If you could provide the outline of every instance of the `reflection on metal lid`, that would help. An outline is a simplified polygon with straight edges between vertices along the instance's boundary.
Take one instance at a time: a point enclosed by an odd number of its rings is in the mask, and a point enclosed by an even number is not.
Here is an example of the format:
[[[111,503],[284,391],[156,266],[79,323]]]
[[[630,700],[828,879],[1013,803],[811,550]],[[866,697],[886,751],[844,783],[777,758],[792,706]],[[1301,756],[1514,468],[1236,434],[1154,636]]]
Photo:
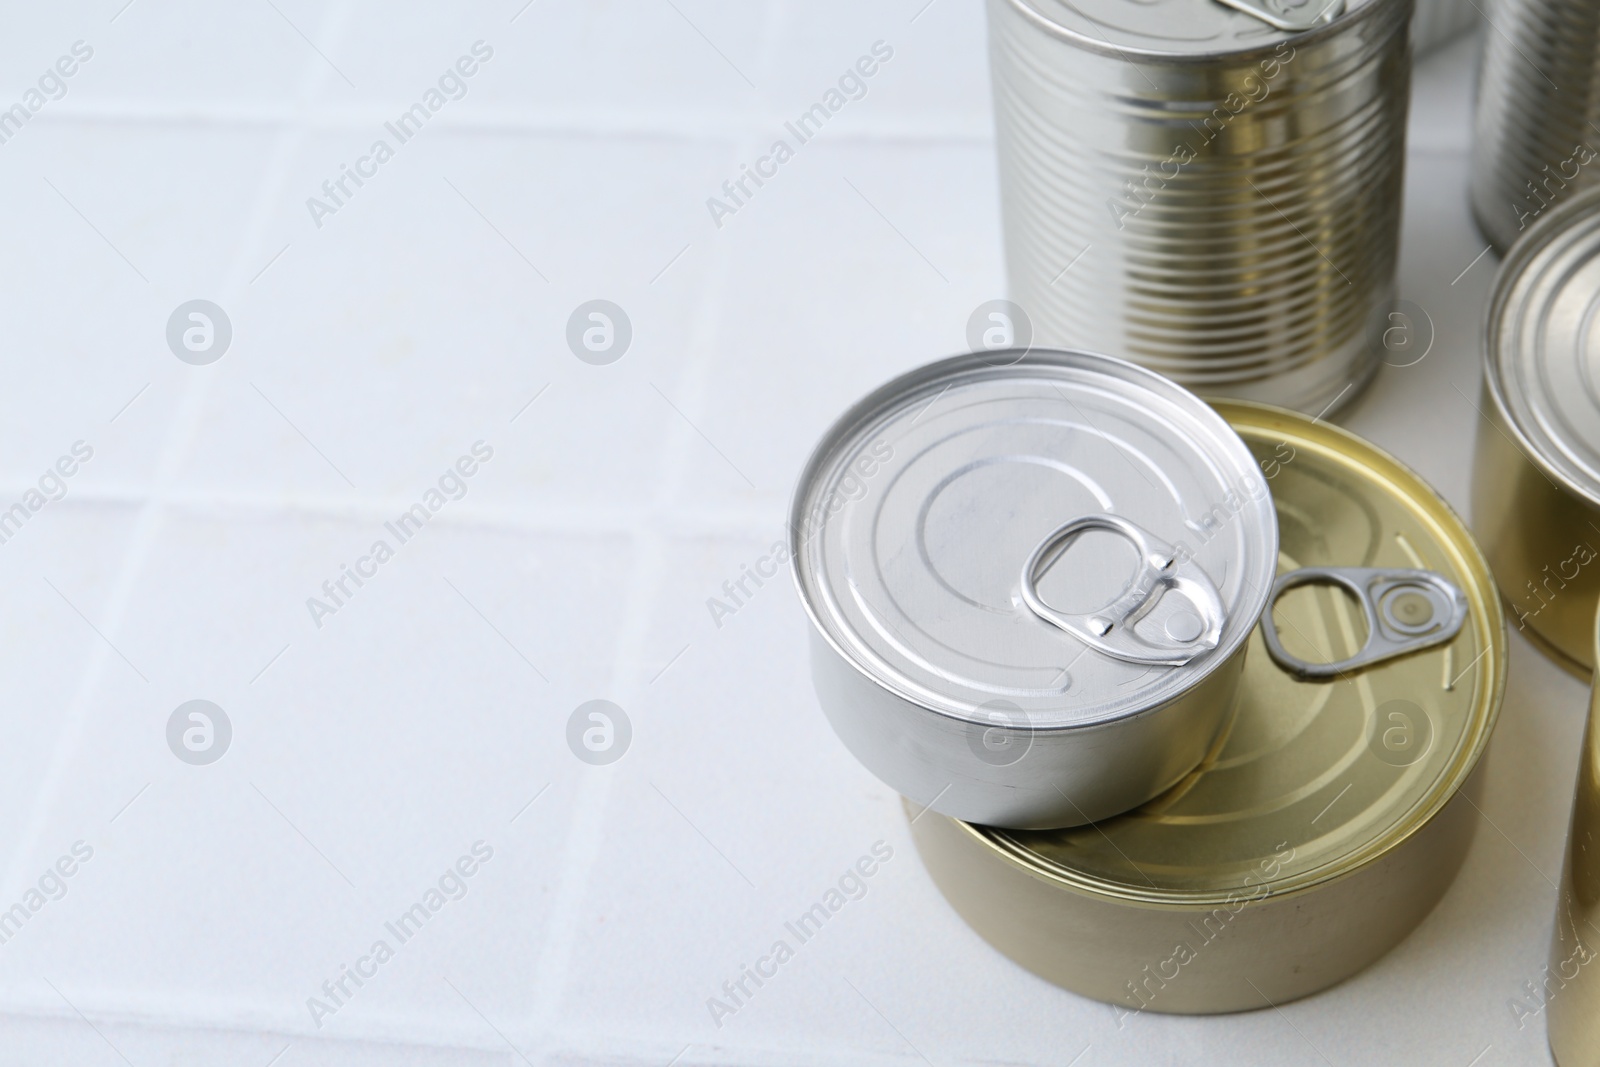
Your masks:
[[[1173,55],[1210,55],[1268,46],[1329,23],[1348,10],[1359,8],[1373,0],[1008,0],[1030,16],[1058,30],[1114,50],[1127,49]]]
[[[1139,712],[1188,689],[1242,644],[1256,624],[1273,577],[1278,534],[1264,477],[1240,440],[1210,408],[1180,387],[1125,362],[1088,354],[1037,350],[968,356],[936,363],[888,384],[855,407],[824,439],[803,476],[793,516],[796,569],[803,599],[825,636],[870,677],[922,705],[965,719],[984,704],[1002,699],[1022,710],[1034,727],[1079,725]]]
[[[1487,382],[1537,461],[1583,496],[1600,504],[1600,314],[1600,188],[1583,193],[1547,216],[1515,248],[1502,267],[1492,296],[1487,343]]]
[[[1437,572],[1465,596],[1468,620],[1450,642],[1384,661],[1345,677],[1300,682],[1256,646],[1247,655],[1236,722],[1217,753],[1178,786],[1133,812],[1084,828],[1026,832],[973,828],[1017,862],[1078,890],[1125,899],[1181,902],[1232,894],[1275,895],[1336,878],[1392,848],[1438,811],[1472,770],[1496,721],[1505,676],[1506,640],[1499,602],[1485,565],[1459,520],[1416,476],[1376,449],[1342,431],[1269,408],[1218,404],[1258,457],[1277,463],[1271,487],[1279,519],[1282,570],[1315,565],[1408,568]],[[1279,633],[1299,656],[1328,662],[1351,655],[1363,644],[1361,609],[1328,585],[1287,594],[1275,608]]]

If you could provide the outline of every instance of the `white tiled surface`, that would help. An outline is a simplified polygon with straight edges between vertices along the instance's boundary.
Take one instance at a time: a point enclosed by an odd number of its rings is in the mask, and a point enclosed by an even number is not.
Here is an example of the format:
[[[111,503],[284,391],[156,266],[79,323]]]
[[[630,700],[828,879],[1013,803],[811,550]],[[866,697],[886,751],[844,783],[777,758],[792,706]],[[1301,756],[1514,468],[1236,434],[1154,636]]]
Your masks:
[[[962,347],[967,313],[1002,290],[982,14],[977,0],[509,2],[453,5],[109,0],[15,11],[0,46],[7,102],[80,38],[95,49],[67,91],[0,150],[8,239],[0,249],[0,328],[10,342],[0,406],[0,499],[7,503],[80,438],[95,457],[0,553],[8,730],[0,755],[0,907],[81,838],[95,855],[0,953],[0,1064],[1023,1063],[1498,1064],[1547,1062],[1540,1023],[1518,1030],[1509,1002],[1542,967],[1585,693],[1518,640],[1478,838],[1458,885],[1415,935],[1367,974],[1281,1011],[1200,1020],[1142,1016],[1119,1031],[1111,1009],[1048,987],[989,950],[945,907],[912,853],[896,798],[858,767],[828,731],[806,679],[806,621],[782,580],[715,627],[704,602],[780,536],[786,493],[813,439],[844,405],[895,372]],[[1471,42],[1431,58],[1418,72],[1402,280],[1439,331],[1427,360],[1384,373],[1344,420],[1415,465],[1464,510],[1478,373],[1477,321],[1493,268],[1467,218],[1464,190]],[[878,839],[896,850],[869,890],[721,1029],[704,1002]],[[868,90],[719,230],[703,202],[879,38],[896,50]],[[304,603],[480,438],[495,449],[467,490],[318,630]],[[437,117],[319,230],[304,202],[480,38],[495,54]],[[305,1004],[478,838],[495,854],[454,901],[318,1029]],[[633,719],[633,747],[612,767],[582,765],[565,746],[567,715],[596,696],[618,701]],[[225,707],[236,733],[224,760],[198,769],[173,758],[163,732],[172,708],[199,696]],[[232,348],[212,367],[181,364],[163,340],[171,309],[197,296],[221,303],[235,327]],[[589,367],[564,346],[568,313],[597,296],[626,308],[636,337],[620,363]]]

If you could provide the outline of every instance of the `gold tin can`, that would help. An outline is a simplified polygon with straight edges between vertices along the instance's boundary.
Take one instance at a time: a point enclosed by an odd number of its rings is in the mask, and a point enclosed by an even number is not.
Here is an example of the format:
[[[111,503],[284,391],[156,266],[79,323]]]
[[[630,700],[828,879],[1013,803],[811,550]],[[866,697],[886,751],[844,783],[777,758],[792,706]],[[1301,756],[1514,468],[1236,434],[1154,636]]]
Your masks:
[[[933,879],[960,915],[998,950],[1049,981],[1129,1012],[1214,1013],[1262,1008],[1317,992],[1364,968],[1402,940],[1432,909],[1456,876],[1476,827],[1477,767],[1498,716],[1506,672],[1506,625],[1487,566],[1460,519],[1422,480],[1386,453],[1344,431],[1280,409],[1229,401],[1215,405],[1248,445],[1270,480],[1281,534],[1280,575],[1307,566],[1413,568],[1443,575],[1464,593],[1467,619],[1453,640],[1328,680],[1299,680],[1258,646],[1246,658],[1237,715],[1209,759],[1175,787],[1135,811],[1087,827],[1044,831],[1002,831],[907,808],[914,840]],[[1283,644],[1299,656],[1324,662],[1350,656],[1362,645],[1363,613],[1330,585],[1287,591],[1271,609]]]
[[[1600,585],[1600,384],[1593,369],[1597,355],[1595,308],[1600,304],[1600,187],[1581,193],[1546,215],[1519,240],[1499,270],[1487,312],[1483,398],[1475,452],[1472,495],[1474,526],[1509,610],[1511,622],[1566,669],[1586,679],[1594,667],[1593,632]]]
[[[1544,975],[1525,1002],[1519,1002],[1519,1024],[1525,1015],[1535,1015],[1541,1006],[1546,1010],[1549,1045],[1556,1062],[1564,1067],[1584,1067],[1600,1062],[1600,955],[1600,746],[1600,689],[1593,689],[1581,753],[1549,959]]]

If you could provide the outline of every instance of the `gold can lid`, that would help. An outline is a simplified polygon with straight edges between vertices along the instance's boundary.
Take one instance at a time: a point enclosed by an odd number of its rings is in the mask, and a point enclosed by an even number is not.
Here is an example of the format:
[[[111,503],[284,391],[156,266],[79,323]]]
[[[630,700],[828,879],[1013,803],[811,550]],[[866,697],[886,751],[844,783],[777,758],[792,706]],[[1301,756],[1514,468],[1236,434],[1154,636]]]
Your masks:
[[[1456,585],[1467,598],[1467,620],[1454,640],[1324,681],[1297,679],[1269,656],[1259,627],[1250,640],[1234,722],[1211,756],[1177,786],[1137,810],[1094,825],[1050,832],[970,828],[1030,872],[1086,893],[1158,905],[1203,905],[1248,893],[1255,899],[1286,894],[1339,878],[1383,855],[1425,825],[1454,795],[1479,760],[1492,731],[1503,695],[1507,655],[1504,619],[1488,568],[1461,520],[1418,476],[1376,447],[1340,429],[1274,408],[1229,401],[1215,405],[1244,440],[1269,479],[1280,527],[1279,574],[1305,567],[1393,567],[1434,571]],[[1321,584],[1288,590],[1271,609],[1284,647],[1312,663],[1344,659],[1360,649],[1366,631],[1362,607],[1337,587]],[[1393,612],[1402,619],[1419,605],[1396,603]]]

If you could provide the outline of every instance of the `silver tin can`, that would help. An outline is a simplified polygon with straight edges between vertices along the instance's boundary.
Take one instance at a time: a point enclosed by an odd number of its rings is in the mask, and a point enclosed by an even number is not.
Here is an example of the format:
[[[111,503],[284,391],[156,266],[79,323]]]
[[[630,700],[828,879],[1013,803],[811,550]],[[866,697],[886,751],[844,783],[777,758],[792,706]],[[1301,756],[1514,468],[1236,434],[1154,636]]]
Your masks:
[[[1491,8],[1478,87],[1471,181],[1472,214],[1485,237],[1502,255],[1541,214],[1577,191],[1600,182],[1600,6],[1594,0],[1500,0]]]
[[[890,382],[858,403],[825,435],[801,476],[790,515],[790,552],[799,595],[812,622],[812,672],[819,700],[839,737],[871,772],[919,805],[968,821],[1020,829],[1078,825],[1130,809],[1172,785],[1202,760],[1232,715],[1246,645],[1270,593],[1277,562],[1277,523],[1264,476],[1242,441],[1212,409],[1181,387],[1129,363],[1086,353],[1034,349],[969,355],[935,363]]]
[[[1314,413],[1355,396],[1380,363],[1382,328],[1393,302],[1409,87],[1408,0],[1234,0],[1236,6],[1339,13],[1302,31],[1285,30],[1215,0],[988,0],[990,43],[1007,267],[1012,298],[1031,318],[1038,343],[1091,349],[1133,360],[1204,394],[1256,399]]]
[[[1474,526],[1507,604],[1512,624],[1575,673],[1586,676],[1594,669],[1594,618],[1600,598],[1600,186],[1582,192],[1546,214],[1515,245],[1498,272],[1486,314],[1483,416],[1476,439],[1472,494]]]

